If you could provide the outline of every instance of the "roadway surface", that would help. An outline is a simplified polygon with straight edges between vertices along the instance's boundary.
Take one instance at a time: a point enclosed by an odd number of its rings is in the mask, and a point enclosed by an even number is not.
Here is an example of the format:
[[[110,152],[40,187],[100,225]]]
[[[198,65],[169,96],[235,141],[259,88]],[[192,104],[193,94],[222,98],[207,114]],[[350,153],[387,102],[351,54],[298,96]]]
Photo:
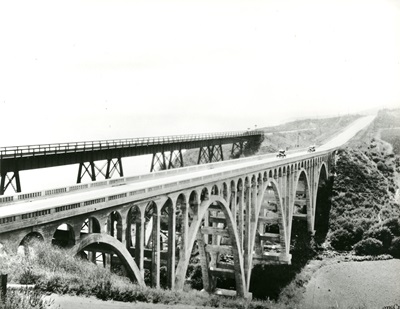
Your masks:
[[[43,198],[13,202],[11,203],[0,205],[0,217],[6,217],[53,208],[62,205],[67,205],[77,203],[84,201],[148,188],[192,179],[198,177],[210,176],[221,173],[266,164],[270,165],[275,162],[279,164],[282,159],[277,158],[275,154],[269,154],[271,155],[255,156],[253,161],[248,158],[226,161],[220,167],[218,163],[209,164],[209,169],[201,170],[185,171],[179,174],[169,175],[155,179],[143,181],[128,182],[123,185],[112,187],[111,186],[105,187],[93,188],[86,190],[69,192],[59,195],[47,196]],[[312,155],[314,156],[329,150],[337,148],[344,144],[364,128],[368,126],[376,116],[366,116],[355,121],[335,137],[325,144],[317,148]],[[298,151],[288,152],[285,159],[294,159],[289,161],[293,162],[296,158],[300,158],[310,154],[306,150]]]

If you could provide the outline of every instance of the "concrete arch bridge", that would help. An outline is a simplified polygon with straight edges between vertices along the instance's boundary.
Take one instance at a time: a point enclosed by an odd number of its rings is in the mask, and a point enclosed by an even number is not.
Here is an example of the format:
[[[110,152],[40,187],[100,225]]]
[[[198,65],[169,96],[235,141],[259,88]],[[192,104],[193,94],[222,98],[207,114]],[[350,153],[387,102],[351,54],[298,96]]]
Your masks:
[[[165,285],[173,289],[183,289],[190,259],[194,251],[202,267],[203,287],[211,293],[218,287],[218,278],[229,278],[235,282],[233,288],[237,296],[248,297],[252,267],[258,264],[291,264],[292,227],[294,221],[299,221],[310,233],[314,232],[318,207],[317,203],[318,187],[325,181],[333,170],[335,149],[313,152],[297,152],[280,159],[273,155],[260,156],[155,173],[150,179],[137,179],[91,188],[63,188],[55,189],[45,197],[33,194],[24,194],[0,201],[0,239],[11,239],[20,245],[33,236],[58,245],[71,248],[71,254],[81,253],[94,262],[99,255],[104,266],[109,267],[114,264],[122,264],[128,275],[140,284],[145,284],[145,272],[150,274],[150,284],[155,287]],[[167,270],[166,282],[159,281],[162,268]]]

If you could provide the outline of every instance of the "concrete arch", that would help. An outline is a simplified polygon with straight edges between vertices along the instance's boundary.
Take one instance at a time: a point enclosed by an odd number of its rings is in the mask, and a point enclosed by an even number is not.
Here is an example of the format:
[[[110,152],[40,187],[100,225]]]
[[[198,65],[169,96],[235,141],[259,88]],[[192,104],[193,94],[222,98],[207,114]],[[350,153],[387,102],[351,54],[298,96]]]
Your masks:
[[[75,243],[75,233],[74,226],[68,223],[65,223],[65,222],[58,225],[52,236],[52,244],[55,245],[62,247],[70,247],[74,245]],[[67,229],[66,231],[64,230],[59,229],[62,225],[66,225]]]
[[[314,204],[312,211],[312,227],[314,230],[316,218],[315,217],[318,205],[317,204],[318,193],[321,180],[326,182],[329,178],[328,170],[326,162],[322,162],[319,167],[318,172],[317,170],[316,180],[314,188],[315,193],[313,197],[313,206]]]
[[[202,202],[204,200],[208,199],[210,195],[210,191],[206,186],[202,188],[200,192],[201,192],[200,195],[200,201]]]
[[[263,186],[261,195],[258,197],[259,201],[257,205],[255,220],[256,224],[258,224],[263,199],[268,186],[271,182],[277,201],[277,204],[278,210],[281,214],[281,222],[283,227],[284,237],[286,234],[286,225],[284,219],[284,211],[282,203],[280,188],[279,184],[278,183],[275,179],[271,179],[269,178],[264,184]],[[256,230],[253,231],[252,240],[252,249],[253,251],[254,242],[256,231]]]
[[[90,215],[81,221],[80,225],[81,227],[80,234],[95,233],[101,233],[101,227],[99,219],[95,216],[94,215]],[[88,220],[87,227],[88,231],[86,232],[88,233],[82,232],[87,220]],[[93,223],[93,227],[89,226]],[[90,220],[93,220],[91,224],[90,221]],[[92,229],[92,231],[89,230]],[[96,231],[93,231],[94,230]]]
[[[296,199],[296,193],[299,183],[301,177],[303,174],[305,179],[306,201],[307,221],[307,225],[308,229],[312,229],[312,209],[314,200],[312,196],[311,195],[311,190],[310,177],[306,169],[303,168],[298,171],[296,179],[295,179],[293,188],[294,188],[292,197],[293,205],[291,205],[291,209],[294,209],[294,203]],[[292,220],[292,217],[288,219]]]
[[[257,208],[255,214],[255,223],[254,227],[251,231],[251,241],[249,265],[248,269],[249,269],[246,280],[247,284],[247,290],[249,289],[253,264],[253,255],[257,230],[260,214],[263,199],[266,191],[269,184],[272,184],[272,186],[275,196],[278,205],[277,206],[278,210],[281,215],[279,216],[280,220],[279,224],[280,228],[281,239],[283,238],[285,242],[285,247],[287,247],[286,241],[287,237],[287,230],[284,218],[284,211],[282,203],[280,188],[278,182],[274,179],[269,178],[263,185],[262,192],[259,197],[259,203],[257,204]]]
[[[229,192],[230,192],[229,188],[227,184],[227,182],[223,182],[222,184],[222,188],[221,193],[223,194],[221,194],[224,199],[224,200],[229,201]]]
[[[139,269],[128,251],[123,244],[113,237],[109,235],[105,234],[90,234],[85,237],[77,244],[70,250],[70,254],[74,256],[91,244],[102,244],[112,249],[118,256],[123,262],[126,267],[130,277],[136,279],[140,286],[145,286],[144,280],[141,275]]]
[[[318,182],[319,180],[319,179],[323,170],[324,170],[325,176],[326,176],[324,180],[327,180],[329,177],[327,164],[324,162],[323,161],[319,167],[317,176]]]
[[[196,221],[194,221],[190,227],[188,235],[188,246],[185,248],[186,252],[185,256],[189,257],[191,252],[203,219],[206,215],[207,211],[211,204],[218,202],[221,206],[221,208],[225,216],[229,235],[232,240],[231,242],[233,249],[234,262],[236,286],[237,295],[243,297],[246,292],[245,276],[244,269],[242,251],[239,240],[239,236],[236,228],[235,221],[229,209],[229,205],[221,197],[212,195],[209,199],[202,202],[199,208],[199,215]],[[184,285],[185,277],[189,262],[188,258],[184,259],[180,259],[177,267],[175,285],[177,289],[182,290]]]
[[[44,238],[42,234],[36,231],[34,231],[27,234],[23,237],[19,243],[19,246],[24,246],[28,244],[29,244],[29,242],[33,240],[37,240],[44,241]]]

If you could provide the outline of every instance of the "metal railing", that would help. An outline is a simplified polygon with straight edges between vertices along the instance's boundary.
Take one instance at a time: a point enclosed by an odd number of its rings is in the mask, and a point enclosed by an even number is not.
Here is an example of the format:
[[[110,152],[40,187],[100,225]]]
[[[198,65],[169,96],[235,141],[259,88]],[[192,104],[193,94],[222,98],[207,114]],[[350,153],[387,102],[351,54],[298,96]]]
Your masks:
[[[143,146],[158,145],[181,142],[185,142],[223,138],[242,137],[260,135],[264,133],[259,130],[252,130],[250,131],[238,131],[200,134],[182,135],[178,135],[155,137],[148,137],[125,139],[105,140],[74,142],[46,144],[28,145],[0,147],[0,159],[5,159],[34,156],[81,152],[103,150]]]

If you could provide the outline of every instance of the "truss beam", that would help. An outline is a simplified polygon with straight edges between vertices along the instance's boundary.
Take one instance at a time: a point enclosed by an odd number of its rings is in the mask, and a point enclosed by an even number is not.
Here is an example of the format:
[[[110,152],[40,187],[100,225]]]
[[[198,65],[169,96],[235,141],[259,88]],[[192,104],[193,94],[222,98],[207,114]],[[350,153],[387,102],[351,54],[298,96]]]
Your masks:
[[[92,181],[96,181],[97,177],[101,175],[106,179],[110,179],[116,171],[120,177],[123,177],[123,173],[122,162],[121,158],[112,158],[114,159],[109,159],[100,167],[96,165],[94,161],[85,162],[81,162],[79,165],[77,180],[77,183],[81,183],[82,179],[86,174],[90,177]]]
[[[182,152],[180,148],[179,150],[175,150],[170,152],[166,152],[162,151],[163,152],[154,153],[153,156],[150,171],[151,172],[170,169],[175,168],[184,167]]]
[[[203,164],[221,161],[225,160],[223,158],[222,144],[218,144],[220,145],[216,145],[201,147],[199,151],[198,161],[197,163],[199,164]]]
[[[0,188],[0,195],[3,195],[7,189],[7,188],[11,186],[13,188],[14,192],[18,193],[21,192],[21,186],[20,182],[19,171],[17,170],[13,172],[11,172],[5,173],[1,175]]]

